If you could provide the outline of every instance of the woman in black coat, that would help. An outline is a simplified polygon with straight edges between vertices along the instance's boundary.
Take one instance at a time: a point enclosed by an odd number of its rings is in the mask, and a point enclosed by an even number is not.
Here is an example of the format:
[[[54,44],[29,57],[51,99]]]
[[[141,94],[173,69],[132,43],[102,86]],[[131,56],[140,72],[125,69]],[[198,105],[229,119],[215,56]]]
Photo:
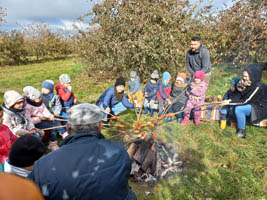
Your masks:
[[[246,137],[245,129],[246,125],[246,118],[248,117],[251,123],[257,123],[267,118],[267,85],[261,81],[262,75],[262,66],[259,64],[253,64],[245,68],[243,72],[243,79],[239,82],[237,87],[241,95],[234,96],[232,99],[223,101],[226,104],[237,105],[235,109],[235,113],[237,120],[238,127],[236,133],[239,137],[244,138]]]

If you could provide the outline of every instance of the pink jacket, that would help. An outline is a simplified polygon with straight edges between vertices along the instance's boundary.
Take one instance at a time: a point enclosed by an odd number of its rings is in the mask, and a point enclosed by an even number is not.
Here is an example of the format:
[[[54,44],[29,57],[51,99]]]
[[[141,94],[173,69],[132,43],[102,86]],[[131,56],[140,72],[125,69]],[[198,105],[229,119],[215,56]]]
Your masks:
[[[208,88],[207,82],[203,81],[199,83],[192,82],[190,85],[191,90],[187,90],[186,93],[189,97],[189,101],[190,100],[193,102],[204,102],[205,100],[205,94]]]
[[[169,99],[170,97],[171,90],[171,86],[163,88],[162,89],[162,84],[161,86],[160,84],[159,89],[157,92],[157,99],[161,99],[161,98],[165,99]],[[169,97],[166,98],[161,95],[163,93],[159,91],[159,90],[163,89],[167,95]]]
[[[25,111],[26,109],[26,113],[29,117],[30,115],[30,118],[33,123],[33,124],[37,124],[41,122],[40,118],[38,117],[44,117],[49,118],[53,117],[53,114],[51,113],[50,112],[46,107],[44,103],[42,103],[41,106],[38,107],[30,105],[31,104],[26,104]]]
[[[6,125],[2,125],[1,127],[0,125],[0,163],[2,163],[4,162],[6,158],[8,158],[10,148],[13,143],[17,138],[17,136],[13,134],[10,130]]]

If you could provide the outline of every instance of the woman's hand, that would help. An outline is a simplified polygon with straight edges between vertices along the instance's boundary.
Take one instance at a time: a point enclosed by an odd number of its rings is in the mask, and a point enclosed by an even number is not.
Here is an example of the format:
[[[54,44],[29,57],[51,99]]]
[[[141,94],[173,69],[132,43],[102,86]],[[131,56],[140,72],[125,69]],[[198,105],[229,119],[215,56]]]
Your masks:
[[[228,100],[224,100],[222,103],[222,105],[229,105],[231,101],[231,99],[226,99]]]

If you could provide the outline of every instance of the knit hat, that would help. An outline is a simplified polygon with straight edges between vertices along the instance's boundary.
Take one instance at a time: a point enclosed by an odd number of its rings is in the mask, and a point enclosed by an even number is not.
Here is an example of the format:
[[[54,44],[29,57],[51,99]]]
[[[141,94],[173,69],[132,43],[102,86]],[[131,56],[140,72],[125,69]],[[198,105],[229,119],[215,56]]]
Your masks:
[[[164,72],[163,74],[162,81],[164,81],[172,78],[171,77],[171,76],[169,72]]]
[[[100,122],[102,118],[101,115],[101,111],[99,107],[93,104],[85,103],[83,103],[81,104],[76,105],[72,106],[68,111],[67,109],[68,120],[68,124],[75,125],[85,125],[92,124]]]
[[[158,79],[159,79],[159,74],[157,70],[154,70],[152,74],[151,73],[151,78]]]
[[[52,80],[45,80],[42,84],[42,88],[45,88],[52,92],[53,92],[54,88],[54,81]]]
[[[205,73],[203,71],[199,70],[194,73],[194,78],[197,78],[201,80],[202,81],[206,80],[205,79]]]
[[[26,97],[33,101],[39,98],[40,98],[41,94],[40,91],[35,88],[31,86],[27,86],[23,88],[23,91]]]
[[[12,90],[8,91],[7,90],[4,94],[4,103],[7,109],[8,107],[8,109],[11,108],[15,103],[19,102],[24,101],[24,100],[23,96],[16,91]]]
[[[136,79],[137,78],[137,74],[136,71],[131,71],[130,74],[130,78],[132,78]]]
[[[238,82],[239,84],[240,78],[236,77],[235,77],[230,81],[230,84],[236,87],[237,87]]]
[[[46,150],[45,145],[38,139],[31,135],[27,134],[18,138],[12,145],[9,154],[9,164],[10,164],[17,167],[28,167],[33,165],[35,161],[42,157],[45,154]]]
[[[59,76],[59,80],[61,84],[67,84],[71,82],[71,79],[69,75],[67,74],[62,74]]]
[[[117,78],[115,83],[115,87],[119,85],[121,85],[125,86],[125,81],[123,77],[118,77],[120,78]]]
[[[184,73],[178,73],[176,77],[176,81],[180,80],[182,83],[185,83],[186,78],[186,74]]]

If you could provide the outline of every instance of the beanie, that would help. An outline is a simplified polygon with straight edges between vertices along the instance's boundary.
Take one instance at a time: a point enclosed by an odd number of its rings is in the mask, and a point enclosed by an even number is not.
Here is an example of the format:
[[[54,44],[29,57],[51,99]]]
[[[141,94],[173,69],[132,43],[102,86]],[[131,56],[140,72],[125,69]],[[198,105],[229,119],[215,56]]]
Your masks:
[[[33,165],[35,161],[42,157],[45,153],[46,152],[45,145],[38,139],[31,135],[27,134],[18,138],[12,145],[9,154],[9,163],[14,166],[19,167],[28,167]]]
[[[24,97],[16,91],[12,90],[8,91],[7,90],[4,94],[4,103],[7,109],[8,107],[8,109],[11,108],[15,103],[19,102],[24,101]]]
[[[54,81],[52,80],[45,80],[42,84],[42,88],[46,88],[47,89],[51,92],[53,92],[54,88]]]
[[[163,74],[162,81],[164,81],[172,78],[171,77],[171,76],[169,72],[164,72]]]
[[[205,73],[203,71],[199,70],[194,73],[194,78],[197,78],[201,80],[202,81],[206,80],[205,79]]]
[[[115,87],[119,85],[121,85],[125,86],[125,81],[123,77],[118,77],[120,78],[117,78],[115,83]]]
[[[67,84],[71,82],[71,79],[68,74],[62,74],[59,76],[59,80],[61,84]]]
[[[184,73],[178,73],[176,77],[176,80],[179,80],[183,83],[185,83],[186,78],[186,74]]]
[[[132,78],[136,79],[137,78],[137,74],[136,71],[131,71],[130,74],[130,78]]]
[[[39,98],[40,98],[41,94],[40,91],[35,88],[31,86],[27,86],[23,88],[23,93],[24,91],[25,96],[31,100],[33,100],[33,101]]]
[[[236,87],[237,87],[238,82],[239,84],[240,78],[236,77],[235,77],[230,81],[230,85],[231,84]]]
[[[151,78],[158,79],[159,79],[159,74],[157,70],[154,70],[152,74],[151,73]]]

